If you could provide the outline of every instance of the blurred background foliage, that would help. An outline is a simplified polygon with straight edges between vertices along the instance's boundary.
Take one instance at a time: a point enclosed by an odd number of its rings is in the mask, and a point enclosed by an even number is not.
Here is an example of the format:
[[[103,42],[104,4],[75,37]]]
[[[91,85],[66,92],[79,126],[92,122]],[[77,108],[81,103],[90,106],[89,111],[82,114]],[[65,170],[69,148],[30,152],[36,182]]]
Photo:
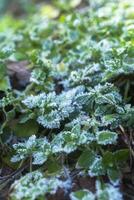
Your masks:
[[[63,16],[67,13],[71,13],[73,10],[78,8],[79,9],[85,8],[85,6],[89,5],[89,0],[0,0],[0,32],[2,32],[8,29],[12,28],[16,29],[21,25],[23,20],[27,20],[26,19],[25,17],[30,16],[32,17],[37,14],[39,16],[43,16],[49,18],[56,18],[62,15]]]
[[[35,11],[35,6],[36,4],[42,2],[39,0],[0,0],[0,13],[1,15],[8,12],[9,13],[11,13],[15,15],[21,15],[25,13],[30,13]],[[45,3],[47,1],[41,1]]]
[[[88,0],[0,0],[0,14],[2,15],[6,13],[10,13],[16,16],[21,16],[25,14],[28,14],[36,12],[40,7],[42,7],[47,6],[48,10],[48,11],[53,12],[52,7],[50,10],[50,6],[59,9],[61,11],[71,11],[71,9],[73,9],[79,6],[84,6],[90,1]],[[49,8],[48,6],[49,4]]]
[[[35,9],[35,3],[31,0],[0,0],[0,32],[6,31],[7,29],[14,28],[12,29],[18,28],[18,27],[21,22],[20,18],[18,21],[18,17],[21,17],[27,14],[33,13]],[[9,32],[7,33],[7,32],[5,33],[10,34]],[[8,38],[8,35],[7,36]]]

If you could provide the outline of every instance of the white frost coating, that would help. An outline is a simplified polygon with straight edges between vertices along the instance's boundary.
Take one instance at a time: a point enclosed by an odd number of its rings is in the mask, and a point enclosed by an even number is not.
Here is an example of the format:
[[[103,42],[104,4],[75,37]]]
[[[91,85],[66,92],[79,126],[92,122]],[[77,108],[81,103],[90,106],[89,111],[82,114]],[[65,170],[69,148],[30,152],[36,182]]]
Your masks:
[[[43,126],[43,127],[50,128],[59,128],[60,127],[60,123],[61,119],[57,111],[52,111],[51,113],[44,115],[40,116],[37,118],[37,122]]]
[[[68,187],[68,182],[66,181],[62,181],[55,177],[51,178],[51,179],[43,177],[43,175],[41,172],[37,171],[26,174],[24,177],[23,177],[18,180],[17,180],[12,184],[12,188],[13,192],[11,194],[12,199],[20,200],[24,199],[33,200],[37,199],[39,197],[44,197],[44,195],[48,193],[53,194],[57,191],[58,188],[62,188],[67,189]]]
[[[25,144],[25,146],[28,150],[28,148],[32,148],[33,144],[34,146],[36,142],[36,136],[34,135],[32,135],[27,141]]]
[[[32,95],[23,100],[22,103],[30,109],[34,109],[33,108],[37,110],[36,115],[37,115],[36,118],[37,122],[43,126],[43,127],[52,129],[55,128],[59,128],[60,126],[61,121],[69,117],[71,113],[75,111],[74,98],[76,94],[82,91],[83,91],[83,87],[77,87],[76,89],[72,89],[66,92],[61,93],[60,95],[56,95],[55,92],[51,92],[47,94],[43,93],[40,94],[35,96]]]
[[[32,95],[27,97],[27,98],[22,101],[22,103],[26,105],[27,107],[31,109],[37,107],[41,107],[43,103],[44,102],[45,102],[47,97],[45,93],[42,93],[36,96]]]
[[[19,143],[13,146],[16,151],[16,155],[12,157],[11,161],[13,162],[17,162],[31,156],[33,157],[33,164],[40,165],[44,163],[47,159],[49,155],[51,152],[51,146],[49,142],[48,142],[46,138],[41,138],[37,139],[35,135],[32,135],[27,141],[23,143]]]
[[[96,199],[109,200],[123,200],[122,194],[120,193],[119,188],[115,188],[115,187],[109,184],[104,184],[103,182],[103,186],[100,181],[96,181],[96,192],[94,194],[90,191],[85,189],[84,190],[80,190],[75,192],[72,192],[70,196],[71,200],[92,200]]]
[[[96,157],[92,165],[90,167],[90,171],[89,169],[88,174],[92,177],[96,176],[103,175],[105,171],[104,170],[102,163],[102,158],[101,157],[97,157],[97,159]]]
[[[109,131],[105,130],[107,131],[103,130],[105,131],[100,131],[96,133],[96,137],[98,144],[105,145],[110,144],[114,144],[117,140],[118,136],[117,133]]]
[[[123,200],[122,194],[120,193],[119,188],[117,188],[109,184],[104,184],[106,185],[102,187],[105,187],[102,189],[101,183],[98,181],[96,181],[96,194],[98,198],[99,200],[99,198],[101,199],[102,197],[109,200]]]

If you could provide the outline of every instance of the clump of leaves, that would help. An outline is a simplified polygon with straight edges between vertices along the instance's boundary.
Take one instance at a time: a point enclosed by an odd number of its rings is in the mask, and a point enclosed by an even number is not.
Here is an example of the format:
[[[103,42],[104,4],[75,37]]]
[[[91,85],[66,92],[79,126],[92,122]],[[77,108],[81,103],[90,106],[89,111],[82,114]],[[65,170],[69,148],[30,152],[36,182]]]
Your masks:
[[[55,177],[51,178],[45,178],[41,172],[39,171],[35,171],[28,174],[27,174],[19,180],[15,181],[13,185],[12,186],[13,192],[11,196],[11,199],[14,200],[18,200],[22,199],[27,200],[27,199],[32,200],[36,200],[34,199],[40,198],[40,199],[44,197],[44,195],[49,194],[47,193],[53,194],[57,191],[59,187],[60,188],[66,189],[68,186],[68,185],[67,181],[62,181]]]

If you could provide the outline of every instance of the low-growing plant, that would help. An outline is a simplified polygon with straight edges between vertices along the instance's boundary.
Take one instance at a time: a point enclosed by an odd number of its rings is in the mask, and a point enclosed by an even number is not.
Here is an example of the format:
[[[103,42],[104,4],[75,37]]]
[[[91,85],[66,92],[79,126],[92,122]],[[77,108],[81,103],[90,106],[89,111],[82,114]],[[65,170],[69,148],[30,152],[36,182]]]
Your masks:
[[[28,15],[25,20],[6,16],[1,19],[0,36],[0,108],[1,118],[0,123],[1,165],[1,171],[5,167],[9,167],[16,172],[23,171],[19,179],[12,183],[9,194],[9,199],[14,200],[28,200],[45,199],[61,190],[68,199],[75,200],[109,200],[124,199],[123,191],[121,190],[122,182],[126,168],[131,168],[130,164],[133,159],[133,135],[134,107],[133,102],[134,68],[133,64],[134,42],[133,26],[134,16],[133,12],[134,6],[134,2],[130,0],[98,1],[85,1],[84,6],[81,1],[59,1],[52,1],[51,4],[38,9],[36,14]],[[30,77],[28,83],[23,80],[23,87],[16,88],[9,67],[11,63],[18,64],[24,61],[28,62],[24,69],[30,73]],[[81,186],[76,192],[76,176],[79,180],[82,177],[89,177],[95,180],[96,184],[94,190]],[[54,12],[55,16],[49,15],[50,10]],[[73,177],[73,171],[77,173]],[[21,77],[21,68],[19,68]]]

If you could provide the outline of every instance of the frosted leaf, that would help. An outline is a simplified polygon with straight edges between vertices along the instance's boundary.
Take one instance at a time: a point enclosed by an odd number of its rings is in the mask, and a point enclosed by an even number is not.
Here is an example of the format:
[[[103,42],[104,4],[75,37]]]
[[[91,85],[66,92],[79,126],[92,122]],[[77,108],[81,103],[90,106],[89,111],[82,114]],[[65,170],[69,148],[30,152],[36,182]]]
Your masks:
[[[31,148],[35,145],[36,141],[36,136],[34,135],[32,135],[28,140],[26,143],[26,148]]]
[[[119,123],[119,116],[116,114],[112,114],[110,115],[106,115],[101,118],[103,126],[105,126],[112,125],[110,126],[114,127],[112,126],[117,127]]]
[[[69,117],[71,113],[75,111],[74,107],[73,106],[69,106],[65,105],[65,107],[61,108],[58,109],[59,113],[60,116],[63,121],[64,119]]]
[[[95,136],[91,133],[85,131],[81,131],[83,132],[80,134],[79,140],[79,144],[87,144],[92,142],[95,141]]]
[[[90,97],[89,93],[82,93],[84,94],[79,94],[75,97],[77,98],[75,99],[78,104],[83,105],[88,103],[90,99]]]
[[[61,119],[57,111],[52,111],[51,113],[41,116],[38,117],[37,120],[38,123],[47,128],[59,128],[60,127],[60,123]]]
[[[16,155],[13,156],[11,160],[13,162],[17,162],[31,156],[33,157],[33,164],[40,165],[44,163],[47,159],[49,155],[51,152],[51,146],[49,142],[48,142],[46,138],[41,138],[37,139],[33,134],[27,141],[23,143],[20,143],[16,144],[13,146],[16,151]]]
[[[64,152],[68,154],[74,151],[81,145],[88,144],[95,140],[95,139],[94,135],[85,131],[82,131],[80,125],[78,124],[76,124],[72,129],[71,131],[66,131],[62,132],[57,135],[56,135],[51,144],[52,144],[52,147],[53,151],[58,152]]]
[[[46,153],[40,152],[36,152],[38,153],[34,153],[33,156],[33,162],[31,162],[35,165],[42,165],[47,159],[47,155],[44,154]]]
[[[20,200],[25,199],[34,200],[38,198],[43,197],[47,194],[54,194],[57,190],[58,188],[62,188],[66,187],[66,181],[62,181],[57,178],[53,177],[49,178],[45,178],[41,172],[37,171],[35,171],[27,174],[18,180],[17,180],[11,185],[12,191],[10,195],[11,200],[15,200],[13,199]]]
[[[116,132],[106,131],[101,131],[96,133],[96,137],[98,144],[105,145],[110,144],[114,144],[117,140],[118,136]]]
[[[52,148],[52,152],[55,153],[62,152],[63,150],[64,139],[63,138],[61,134],[60,134],[56,136],[55,136],[51,143]]]
[[[42,93],[38,95],[34,96],[32,95],[28,97],[24,100],[21,102],[24,104],[29,108],[31,109],[35,108],[37,112],[36,111],[37,122],[43,126],[47,128],[59,128],[60,126],[61,121],[69,117],[71,113],[75,111],[75,107],[73,104],[73,100],[76,93],[81,90],[80,88],[76,88],[63,93],[59,95],[56,95],[55,92],[47,93],[49,94]]]
[[[20,156],[22,155],[15,155],[11,158],[11,162],[18,162],[25,158],[25,156],[24,155]]]
[[[108,200],[106,199],[111,200],[118,200],[116,199],[121,200],[123,200],[122,194],[120,192],[118,187],[114,187],[113,185],[108,184],[104,184],[102,185],[98,180],[96,183],[96,195],[99,200]]]
[[[91,177],[103,175],[105,174],[105,170],[103,166],[102,158],[101,157],[97,157],[97,159],[96,157],[93,163],[90,167],[90,171],[89,169],[88,173]]]
[[[96,101],[98,104],[103,104],[107,103],[108,104],[115,105],[119,103],[121,103],[122,99],[120,95],[118,95],[120,94],[114,91],[110,92],[112,93],[108,93],[104,95],[99,95]]]
[[[46,94],[44,93],[42,93],[36,96],[32,95],[27,97],[27,98],[22,101],[22,103],[26,105],[27,107],[31,109],[34,108],[42,106],[43,102],[45,102],[47,97],[46,98]]]
[[[69,142],[64,146],[63,151],[68,154],[76,150],[77,148],[76,144],[73,142]]]

